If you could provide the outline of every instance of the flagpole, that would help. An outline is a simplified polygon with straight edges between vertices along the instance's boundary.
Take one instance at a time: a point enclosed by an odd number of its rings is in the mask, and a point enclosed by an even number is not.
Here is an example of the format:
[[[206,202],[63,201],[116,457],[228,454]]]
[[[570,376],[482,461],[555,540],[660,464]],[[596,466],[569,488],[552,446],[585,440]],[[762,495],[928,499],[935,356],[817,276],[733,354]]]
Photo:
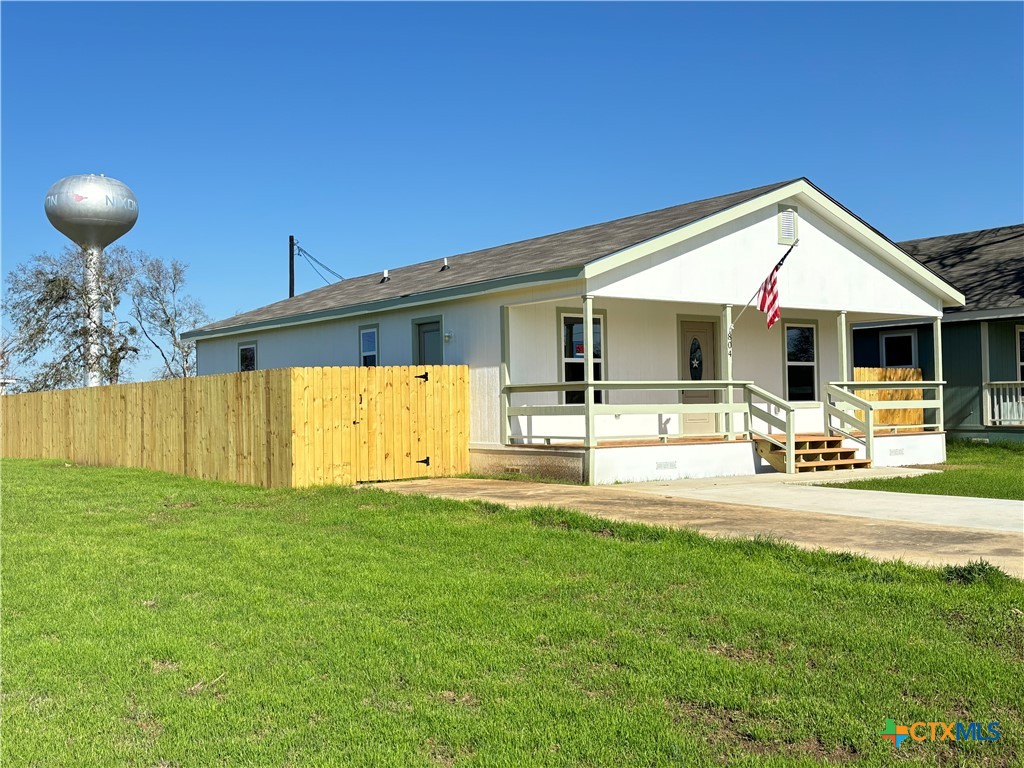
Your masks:
[[[733,320],[730,324],[727,333],[727,348],[728,356],[732,358],[733,352],[733,332],[736,324],[742,315],[761,291],[762,283],[756,290],[737,316]],[[774,268],[773,271],[780,268],[788,256],[797,245],[800,239],[796,239]]]

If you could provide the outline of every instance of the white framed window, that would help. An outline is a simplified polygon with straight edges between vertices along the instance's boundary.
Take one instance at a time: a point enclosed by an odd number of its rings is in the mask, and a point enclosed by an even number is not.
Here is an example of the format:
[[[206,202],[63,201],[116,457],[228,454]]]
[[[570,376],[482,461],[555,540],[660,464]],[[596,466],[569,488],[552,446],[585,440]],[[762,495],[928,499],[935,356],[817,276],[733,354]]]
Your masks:
[[[795,243],[798,238],[798,208],[794,205],[779,204],[777,208],[778,214],[778,240],[779,244],[788,245]]]
[[[1015,332],[1017,352],[1017,381],[1024,381],[1024,325],[1016,325]]]
[[[360,326],[358,331],[359,341],[359,355],[360,365],[366,367],[379,365],[379,327],[376,323],[372,325]]]
[[[563,382],[585,381],[584,349],[584,318],[582,314],[561,313],[560,318],[560,355]],[[594,379],[600,381],[604,379],[604,317],[595,313],[593,319],[592,334]],[[584,404],[584,391],[564,392],[564,404]],[[602,403],[604,398],[602,390],[595,390],[595,403]]]
[[[243,342],[238,344],[238,369],[240,372],[253,371],[257,370],[258,366],[257,349],[257,344],[254,340],[250,342]]]
[[[785,383],[786,399],[790,401],[816,401],[817,364],[816,351],[816,328],[815,324],[785,323]]]
[[[882,368],[918,368],[918,342],[916,329],[897,331],[885,331],[880,333],[880,362]]]

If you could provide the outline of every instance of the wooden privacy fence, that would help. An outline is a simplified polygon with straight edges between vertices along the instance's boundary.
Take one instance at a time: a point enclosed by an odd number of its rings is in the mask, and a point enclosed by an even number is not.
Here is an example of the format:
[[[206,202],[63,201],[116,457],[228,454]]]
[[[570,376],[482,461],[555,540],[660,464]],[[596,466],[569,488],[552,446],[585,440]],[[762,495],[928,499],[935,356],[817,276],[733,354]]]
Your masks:
[[[854,381],[874,382],[899,381],[923,381],[922,369],[917,368],[854,368]],[[924,409],[909,409],[902,409],[875,411],[875,426],[919,425],[924,423]],[[923,389],[901,389],[861,390],[853,389],[854,394],[868,401],[884,401],[923,400]],[[857,418],[863,418],[863,411],[855,411]]]
[[[83,464],[148,468],[197,477],[275,487],[291,487],[451,475],[469,471],[468,370],[466,366],[284,368],[280,369],[60,391],[4,396],[2,402],[2,444],[4,457],[57,458]]]

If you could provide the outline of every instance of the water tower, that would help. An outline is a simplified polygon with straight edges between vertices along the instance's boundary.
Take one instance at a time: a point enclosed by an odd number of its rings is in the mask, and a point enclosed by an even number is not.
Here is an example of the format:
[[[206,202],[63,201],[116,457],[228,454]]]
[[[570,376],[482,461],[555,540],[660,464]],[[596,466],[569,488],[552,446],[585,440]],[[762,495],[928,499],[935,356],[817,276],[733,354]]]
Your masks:
[[[100,175],[89,174],[65,177],[51,186],[45,200],[46,215],[53,226],[80,247],[85,255],[85,283],[88,300],[89,323],[84,382],[86,386],[98,386],[101,382],[99,367],[100,347],[97,334],[102,318],[98,288],[98,277],[104,248],[131,230],[138,218],[138,203],[131,189],[120,181]]]

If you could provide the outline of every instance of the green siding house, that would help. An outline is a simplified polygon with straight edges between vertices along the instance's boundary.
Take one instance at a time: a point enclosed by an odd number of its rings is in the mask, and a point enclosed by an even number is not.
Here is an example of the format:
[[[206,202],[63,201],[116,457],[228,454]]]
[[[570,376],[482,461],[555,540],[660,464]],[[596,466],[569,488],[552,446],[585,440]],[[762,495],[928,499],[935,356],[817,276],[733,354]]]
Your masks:
[[[1024,224],[910,241],[898,245],[912,257],[963,292],[967,300],[964,307],[946,308],[942,322],[945,427],[948,433],[959,438],[1024,441]],[[853,329],[854,366],[921,368],[925,381],[934,378],[932,325],[924,319],[918,323],[867,323]]]

